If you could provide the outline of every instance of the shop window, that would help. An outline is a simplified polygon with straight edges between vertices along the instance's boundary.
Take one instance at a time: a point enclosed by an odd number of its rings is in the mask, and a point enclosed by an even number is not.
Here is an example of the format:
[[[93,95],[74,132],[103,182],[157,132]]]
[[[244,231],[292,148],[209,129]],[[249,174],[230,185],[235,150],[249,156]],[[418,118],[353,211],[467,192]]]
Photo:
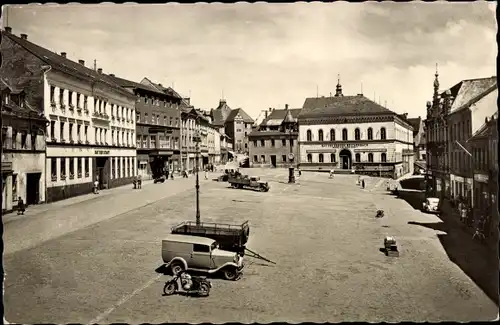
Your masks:
[[[307,157],[307,159],[308,163],[312,163],[312,154],[308,154]]]
[[[60,158],[60,178],[61,180],[65,180],[66,178],[66,158]]]
[[[312,134],[311,130],[307,130],[307,141],[312,141]]]
[[[355,155],[355,160],[356,162],[360,162],[361,161],[360,156],[360,155],[361,154],[357,153]]]
[[[51,180],[53,181],[57,181],[57,159],[55,158],[51,158]]]
[[[323,130],[319,130],[318,133],[318,141],[324,141],[323,136]]]
[[[69,179],[74,179],[74,171],[75,173],[74,162],[75,158],[74,157],[70,157],[69,160]]]
[[[319,162],[322,163],[324,162],[324,158],[323,154],[319,154]]]
[[[330,131],[330,139],[331,141],[335,141],[335,131],[336,130],[332,129]]]
[[[81,158],[77,158],[77,176],[78,178],[82,178],[82,170],[83,158],[79,157]]]
[[[84,160],[86,160],[85,163],[85,177],[89,177],[89,173],[90,161],[90,157],[88,157]]]
[[[373,162],[373,153],[369,153],[368,156],[368,162]]]

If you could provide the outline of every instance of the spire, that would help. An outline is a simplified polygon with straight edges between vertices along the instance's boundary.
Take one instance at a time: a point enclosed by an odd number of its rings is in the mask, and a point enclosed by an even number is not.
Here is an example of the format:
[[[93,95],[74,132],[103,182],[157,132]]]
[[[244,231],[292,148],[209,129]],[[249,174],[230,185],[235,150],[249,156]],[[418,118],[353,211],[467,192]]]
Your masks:
[[[439,82],[438,78],[439,76],[438,69],[438,65],[436,62],[436,70],[434,84],[434,91],[433,98],[434,106],[436,109],[439,103]]]
[[[342,87],[340,83],[340,76],[338,73],[338,82],[336,88],[336,92],[335,97],[338,97],[343,96],[342,91]]]

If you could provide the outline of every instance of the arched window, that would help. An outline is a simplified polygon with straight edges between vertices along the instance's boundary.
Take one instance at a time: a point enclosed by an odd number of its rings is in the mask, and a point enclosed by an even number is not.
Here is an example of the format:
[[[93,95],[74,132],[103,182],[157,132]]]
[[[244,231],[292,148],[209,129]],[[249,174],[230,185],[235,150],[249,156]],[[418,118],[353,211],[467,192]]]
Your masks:
[[[330,156],[330,159],[333,164],[335,161],[335,154],[332,153]]]
[[[355,160],[356,162],[360,162],[361,158],[360,160],[360,155],[361,154],[357,153],[355,155]]]
[[[373,140],[373,130],[370,126],[370,128],[368,128],[368,140]]]
[[[308,163],[311,163],[312,161],[312,156],[313,155],[309,154],[308,153],[307,158]]]
[[[381,139],[384,140],[386,139],[386,130],[383,126],[380,131]]]
[[[381,162],[386,162],[386,153],[382,153],[381,156]]]
[[[319,154],[319,162],[322,163],[324,162],[324,158],[323,154]]]
[[[324,141],[323,136],[323,130],[320,129],[318,132],[318,141]]]
[[[342,131],[342,140],[346,141],[347,139],[348,141],[348,132],[346,128],[345,127]]]
[[[307,141],[312,141],[312,134],[311,130],[307,130]]]
[[[336,130],[332,129],[330,131],[330,139],[331,141],[335,141],[335,131]]]
[[[359,128],[356,128],[355,131],[355,140],[360,140],[360,132]]]
[[[369,162],[373,162],[373,153],[369,153],[368,156],[368,160]]]

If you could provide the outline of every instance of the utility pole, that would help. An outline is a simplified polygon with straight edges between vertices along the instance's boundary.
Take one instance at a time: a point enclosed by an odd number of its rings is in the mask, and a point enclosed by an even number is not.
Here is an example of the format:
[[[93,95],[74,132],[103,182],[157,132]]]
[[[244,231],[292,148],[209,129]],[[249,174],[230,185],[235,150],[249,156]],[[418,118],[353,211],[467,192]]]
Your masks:
[[[199,151],[200,147],[199,144],[201,140],[200,135],[198,130],[197,130],[195,135],[194,140],[196,143],[196,154],[195,158],[196,164],[195,169],[196,167],[196,187],[195,185],[196,191],[196,223],[198,227],[201,223],[200,216],[199,193],[199,167],[198,169],[199,161]]]

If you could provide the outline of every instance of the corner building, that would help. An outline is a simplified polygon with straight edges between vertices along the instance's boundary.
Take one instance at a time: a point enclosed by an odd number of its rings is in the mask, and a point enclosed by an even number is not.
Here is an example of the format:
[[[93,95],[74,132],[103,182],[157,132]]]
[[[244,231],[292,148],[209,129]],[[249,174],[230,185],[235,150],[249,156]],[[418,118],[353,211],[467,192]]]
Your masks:
[[[24,83],[27,99],[34,107],[43,107],[43,113],[50,121],[46,131],[46,201],[51,202],[91,192],[94,180],[98,179],[102,189],[123,185],[131,182],[135,172],[136,160],[135,137],[135,114],[134,110],[135,96],[115,83],[99,69],[97,71],[87,68],[83,59],[76,62],[68,59],[65,52],[58,54],[50,51],[29,41],[27,35],[16,36],[12,34],[12,30],[8,28],[2,40],[2,49],[4,56],[4,67],[11,67],[2,69],[2,73],[7,73],[9,78]]]
[[[305,170],[327,170],[331,169],[348,172],[354,170],[358,174],[398,178],[409,173],[413,173],[414,158],[413,149],[413,127],[397,114],[365,97],[361,94],[354,96],[343,96],[340,82],[338,83],[335,96],[311,98],[306,99],[298,118],[299,126],[299,156],[301,168]]]

